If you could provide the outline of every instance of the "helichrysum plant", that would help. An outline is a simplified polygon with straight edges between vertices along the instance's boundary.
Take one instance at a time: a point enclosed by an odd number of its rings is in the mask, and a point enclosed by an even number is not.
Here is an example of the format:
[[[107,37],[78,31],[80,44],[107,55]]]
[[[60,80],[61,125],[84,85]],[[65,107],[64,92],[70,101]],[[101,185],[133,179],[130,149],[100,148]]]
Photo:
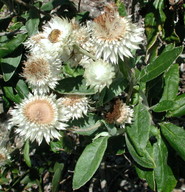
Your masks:
[[[5,135],[0,143],[0,164],[2,168],[0,175],[4,180],[0,181],[3,190],[15,189],[22,191],[27,188],[33,189],[32,182],[39,191],[47,191],[41,176],[48,172],[54,176],[49,181],[52,191],[60,191],[61,177],[68,165],[65,154],[72,155],[74,159],[72,173],[69,177],[72,181],[71,191],[85,186],[93,178],[101,163],[108,154],[109,146],[114,148],[117,143],[119,147],[116,152],[112,150],[113,155],[122,155],[129,154],[130,163],[132,162],[139,177],[145,179],[151,189],[160,192],[170,192],[176,187],[178,175],[174,168],[176,160],[185,161],[185,150],[183,146],[185,135],[182,118],[185,114],[185,94],[179,91],[180,82],[179,67],[183,50],[183,38],[174,32],[169,38],[165,16],[167,8],[164,0],[160,6],[157,0],[153,2],[140,1],[140,7],[150,6],[156,11],[147,14],[143,25],[132,21],[132,15],[127,15],[123,4],[119,1],[106,4],[98,17],[84,19],[85,13],[80,20],[78,14],[71,16],[64,11],[62,15],[54,11],[52,2],[38,4],[30,7],[29,13],[24,16],[27,21],[25,25],[20,25],[18,34],[9,40],[7,35],[0,38],[2,45],[0,52],[2,80],[3,99],[9,118]],[[35,179],[32,173],[33,169],[36,173]],[[179,4],[177,11],[183,9]],[[177,23],[172,20],[173,26]],[[116,138],[116,143],[111,141]]]

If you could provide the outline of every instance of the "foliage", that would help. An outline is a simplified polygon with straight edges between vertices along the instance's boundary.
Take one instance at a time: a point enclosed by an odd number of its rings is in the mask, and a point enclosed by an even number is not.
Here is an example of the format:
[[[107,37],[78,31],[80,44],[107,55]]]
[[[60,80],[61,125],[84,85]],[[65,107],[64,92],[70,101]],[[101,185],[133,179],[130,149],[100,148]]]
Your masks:
[[[154,191],[163,192],[171,192],[175,187],[179,178],[185,176],[176,170],[185,169],[175,162],[185,161],[185,150],[183,146],[185,135],[184,125],[185,107],[185,93],[180,90],[181,85],[180,80],[184,71],[178,70],[184,61],[185,28],[183,27],[185,23],[185,4],[180,0],[175,3],[165,0],[156,1],[138,0],[133,2],[133,6],[139,1],[140,15],[144,20],[144,24],[146,39],[145,45],[141,46],[141,50],[137,51],[133,58],[127,58],[123,61],[119,61],[116,77],[110,86],[105,88],[99,93],[95,90],[86,86],[83,76],[84,70],[81,66],[77,67],[72,67],[66,63],[62,66],[66,76],[58,84],[54,91],[58,94],[68,95],[70,94],[85,95],[90,98],[92,110],[86,117],[75,120],[71,120],[69,129],[62,131],[60,140],[52,140],[49,145],[44,142],[39,146],[35,143],[27,142],[17,144],[15,132],[11,129],[6,144],[10,157],[6,164],[1,166],[0,177],[1,191],[47,191],[46,187],[51,186],[53,192],[60,191],[62,187],[69,190],[86,189],[94,176],[99,174],[101,162],[106,162],[106,158],[110,156],[124,155],[128,156],[139,177],[146,180],[150,188]],[[28,95],[31,90],[25,81],[20,75],[22,71],[22,65],[28,53],[23,44],[28,38],[42,29],[42,25],[50,19],[52,14],[70,19],[74,17],[83,22],[89,19],[87,12],[79,13],[72,2],[68,0],[54,0],[47,2],[41,0],[33,1],[9,1],[0,0],[1,11],[0,28],[0,88],[2,89],[4,110],[6,112]],[[117,98],[121,98],[134,109],[133,121],[122,129],[118,124],[107,123],[105,119],[106,109],[111,107]],[[115,1],[119,7],[120,15],[126,15],[126,6],[120,1]],[[70,187],[64,187],[65,180],[70,180]]]

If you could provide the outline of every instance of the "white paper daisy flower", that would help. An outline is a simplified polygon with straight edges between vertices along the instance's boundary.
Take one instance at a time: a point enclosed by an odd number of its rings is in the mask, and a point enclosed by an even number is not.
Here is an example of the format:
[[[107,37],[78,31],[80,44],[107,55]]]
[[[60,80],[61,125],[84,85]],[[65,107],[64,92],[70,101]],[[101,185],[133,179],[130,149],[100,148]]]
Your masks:
[[[72,119],[77,119],[82,117],[87,114],[89,107],[89,100],[86,96],[78,95],[67,95],[63,97],[62,97],[58,100],[60,100],[61,107],[65,109],[62,111],[66,114],[64,114],[67,118]]]
[[[72,44],[70,47],[70,37],[72,33],[72,26],[71,22],[67,19],[58,17],[59,16],[54,16],[50,21],[43,26],[43,32],[34,35],[27,40],[24,44],[27,48],[29,48],[31,52],[36,53],[38,53],[37,52],[56,56],[58,55],[62,55],[69,54],[71,51]]]
[[[30,94],[29,96],[22,101],[22,103],[16,105],[15,108],[10,111],[11,116],[13,117],[10,119],[10,123],[12,126],[16,126],[18,127],[14,130],[20,136],[24,138],[24,140],[36,141],[40,145],[44,138],[48,144],[52,138],[54,138],[59,139],[61,135],[60,134],[58,130],[64,130],[67,126],[67,124],[63,122],[68,120],[68,119],[62,115],[62,110],[64,110],[60,105],[58,99],[57,101],[54,95],[47,96],[43,95],[34,95]]]
[[[98,58],[103,58],[103,60],[108,61],[112,63],[118,63],[118,59],[119,57],[123,60],[124,60],[124,56],[127,57],[132,57],[132,55],[131,51],[139,48],[138,45],[143,40],[142,36],[143,30],[144,32],[143,28],[138,27],[134,24],[131,21],[131,16],[124,17],[120,16],[116,8],[113,4],[109,4],[109,6],[105,7],[105,12],[96,18],[91,22],[89,22],[89,28],[91,31],[91,40],[94,45],[96,52],[97,59]]]
[[[111,84],[113,79],[115,76],[115,71],[114,66],[113,66],[109,63],[106,62],[102,60],[97,60],[99,61],[96,61],[86,65],[84,75],[84,77],[86,81],[86,85],[91,87],[95,89],[95,90],[100,92],[103,88],[107,86],[108,88],[110,84]]]
[[[119,99],[118,98],[115,102],[114,106],[113,107],[112,111],[108,112],[106,115],[106,119],[108,123],[114,123],[118,125],[120,125],[120,127],[124,128],[125,126],[125,124],[131,124],[133,116],[134,111],[121,100]]]
[[[58,82],[61,78],[60,74],[61,72],[61,62],[58,58],[52,57],[48,58],[43,55],[33,55],[29,56],[27,61],[25,63],[24,61],[24,66],[22,75],[26,80],[26,81],[32,89],[34,93],[38,93],[40,94],[47,93],[51,90],[49,89],[54,89]]]

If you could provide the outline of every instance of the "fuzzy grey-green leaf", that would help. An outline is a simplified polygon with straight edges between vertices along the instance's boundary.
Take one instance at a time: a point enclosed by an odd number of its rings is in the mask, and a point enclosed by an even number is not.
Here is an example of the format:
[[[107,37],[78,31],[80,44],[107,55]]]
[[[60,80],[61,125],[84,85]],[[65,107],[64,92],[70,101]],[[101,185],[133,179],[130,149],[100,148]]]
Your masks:
[[[146,66],[146,67],[142,69],[140,76],[140,80],[144,82],[147,82],[155,78],[163,73],[177,58],[181,53],[183,49],[183,47],[177,47],[173,49],[162,53],[151,63]]]
[[[94,174],[98,168],[100,164],[103,157],[105,151],[107,147],[107,141],[109,137],[100,137],[93,142],[86,146],[86,147],[82,153],[76,164],[73,179],[73,190],[78,189],[91,179],[91,178]]]
[[[171,123],[162,123],[160,124],[162,132],[162,133],[172,147],[174,148],[184,161],[185,161],[185,149],[183,144],[185,140],[185,130],[182,128]]]

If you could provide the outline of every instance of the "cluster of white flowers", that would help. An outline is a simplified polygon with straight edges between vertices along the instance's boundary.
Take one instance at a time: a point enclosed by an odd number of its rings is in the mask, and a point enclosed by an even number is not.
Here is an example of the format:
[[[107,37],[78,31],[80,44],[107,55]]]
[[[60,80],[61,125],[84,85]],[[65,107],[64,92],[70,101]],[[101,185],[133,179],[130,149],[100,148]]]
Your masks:
[[[120,16],[115,5],[109,4],[105,9],[103,13],[92,21],[88,21],[86,25],[82,25],[74,19],[70,20],[56,16],[53,16],[51,20],[43,26],[42,31],[30,37],[24,44],[29,50],[29,54],[24,64],[22,75],[33,92],[11,111],[12,116],[11,123],[13,126],[17,126],[16,133],[23,137],[32,141],[37,141],[39,145],[44,138],[48,144],[54,138],[59,139],[60,135],[59,131],[67,128],[67,122],[71,119],[77,119],[87,115],[89,107],[89,98],[86,96],[72,95],[68,95],[57,98],[52,92],[60,79],[64,78],[62,68],[63,63],[67,63],[74,67],[81,65],[84,69],[84,77],[87,86],[89,86],[97,92],[101,92],[103,88],[110,86],[115,77],[118,58],[124,60],[124,57],[132,57],[132,50],[139,49],[138,45],[142,40],[142,36],[143,29],[138,27],[132,23],[130,16],[124,17]],[[120,115],[120,119],[112,121],[119,124],[131,123],[133,111],[127,106],[121,104],[120,112],[124,112]],[[110,113],[107,117],[112,115]]]

